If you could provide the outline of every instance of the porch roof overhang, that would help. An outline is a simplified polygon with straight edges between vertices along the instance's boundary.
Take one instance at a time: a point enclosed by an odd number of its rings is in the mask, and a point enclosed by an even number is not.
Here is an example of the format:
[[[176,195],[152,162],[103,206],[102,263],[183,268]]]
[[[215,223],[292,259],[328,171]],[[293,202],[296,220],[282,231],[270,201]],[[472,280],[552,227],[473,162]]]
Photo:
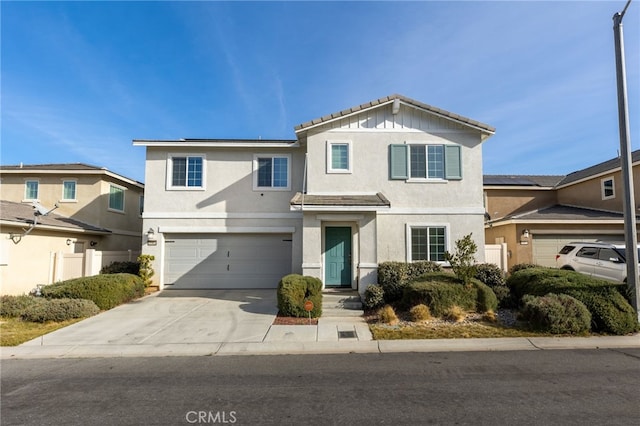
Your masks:
[[[388,199],[382,193],[361,195],[343,194],[324,195],[312,194],[305,194],[298,192],[293,198],[290,203],[290,207],[292,211],[352,211],[377,211],[390,209],[391,205]]]

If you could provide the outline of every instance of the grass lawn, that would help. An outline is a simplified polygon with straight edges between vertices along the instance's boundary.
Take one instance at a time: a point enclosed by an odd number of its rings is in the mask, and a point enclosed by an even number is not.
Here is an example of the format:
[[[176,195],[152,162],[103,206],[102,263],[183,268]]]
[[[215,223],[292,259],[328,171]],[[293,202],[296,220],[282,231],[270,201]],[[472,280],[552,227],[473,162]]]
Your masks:
[[[83,319],[76,319],[60,322],[37,323],[24,321],[16,318],[0,318],[0,346],[16,346],[25,342],[56,330],[68,326]]]

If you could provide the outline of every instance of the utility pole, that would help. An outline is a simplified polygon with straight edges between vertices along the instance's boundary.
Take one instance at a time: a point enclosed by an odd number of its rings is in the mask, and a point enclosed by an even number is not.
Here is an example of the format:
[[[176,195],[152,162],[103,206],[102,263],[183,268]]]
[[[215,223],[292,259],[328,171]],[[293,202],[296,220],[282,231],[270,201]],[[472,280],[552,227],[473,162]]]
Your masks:
[[[615,50],[619,127],[621,163],[624,193],[623,203],[626,255],[627,277],[627,283],[630,291],[631,301],[640,322],[640,288],[638,284],[638,261],[637,238],[632,162],[630,135],[630,130],[628,120],[628,107],[623,36],[622,19],[632,0],[628,0],[622,12],[613,14]]]

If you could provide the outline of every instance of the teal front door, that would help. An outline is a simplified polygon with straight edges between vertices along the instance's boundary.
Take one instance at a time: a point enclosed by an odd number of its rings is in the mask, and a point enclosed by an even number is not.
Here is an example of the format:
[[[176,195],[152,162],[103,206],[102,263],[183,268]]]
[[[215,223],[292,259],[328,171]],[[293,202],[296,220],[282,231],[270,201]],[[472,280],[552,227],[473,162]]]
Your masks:
[[[352,279],[351,266],[351,227],[325,227],[325,285],[331,287],[350,287]]]

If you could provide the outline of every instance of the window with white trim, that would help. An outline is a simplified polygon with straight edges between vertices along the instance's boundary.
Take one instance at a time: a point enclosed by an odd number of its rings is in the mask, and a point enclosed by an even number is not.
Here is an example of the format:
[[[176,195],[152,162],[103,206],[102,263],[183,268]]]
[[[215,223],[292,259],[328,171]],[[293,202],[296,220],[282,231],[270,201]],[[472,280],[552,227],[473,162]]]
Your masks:
[[[446,237],[447,233],[446,226],[427,226],[413,225],[408,227],[408,235],[409,242],[408,246],[409,250],[408,257],[409,261],[425,261],[444,262],[447,245]]]
[[[254,190],[290,190],[290,155],[254,154],[253,168],[254,174],[253,184]]]
[[[611,199],[615,198],[615,188],[614,190],[615,184],[614,179],[613,177],[609,177],[601,180],[601,184],[602,198],[604,200]]]
[[[408,143],[406,144],[396,144],[390,145],[389,157],[390,173],[390,179],[415,180],[462,180],[461,147],[457,145],[427,144]]]
[[[76,190],[77,182],[74,180],[64,180],[62,186],[62,201],[76,201]]]
[[[125,189],[121,187],[112,184],[110,187],[109,194],[108,209],[119,212],[124,212],[125,206]]]
[[[36,200],[38,199],[39,191],[39,181],[37,180],[26,180],[25,183],[25,200]]]
[[[203,155],[175,155],[168,158],[168,164],[167,189],[204,189],[205,163]]]
[[[327,173],[351,173],[352,169],[352,150],[351,141],[327,141]]]

